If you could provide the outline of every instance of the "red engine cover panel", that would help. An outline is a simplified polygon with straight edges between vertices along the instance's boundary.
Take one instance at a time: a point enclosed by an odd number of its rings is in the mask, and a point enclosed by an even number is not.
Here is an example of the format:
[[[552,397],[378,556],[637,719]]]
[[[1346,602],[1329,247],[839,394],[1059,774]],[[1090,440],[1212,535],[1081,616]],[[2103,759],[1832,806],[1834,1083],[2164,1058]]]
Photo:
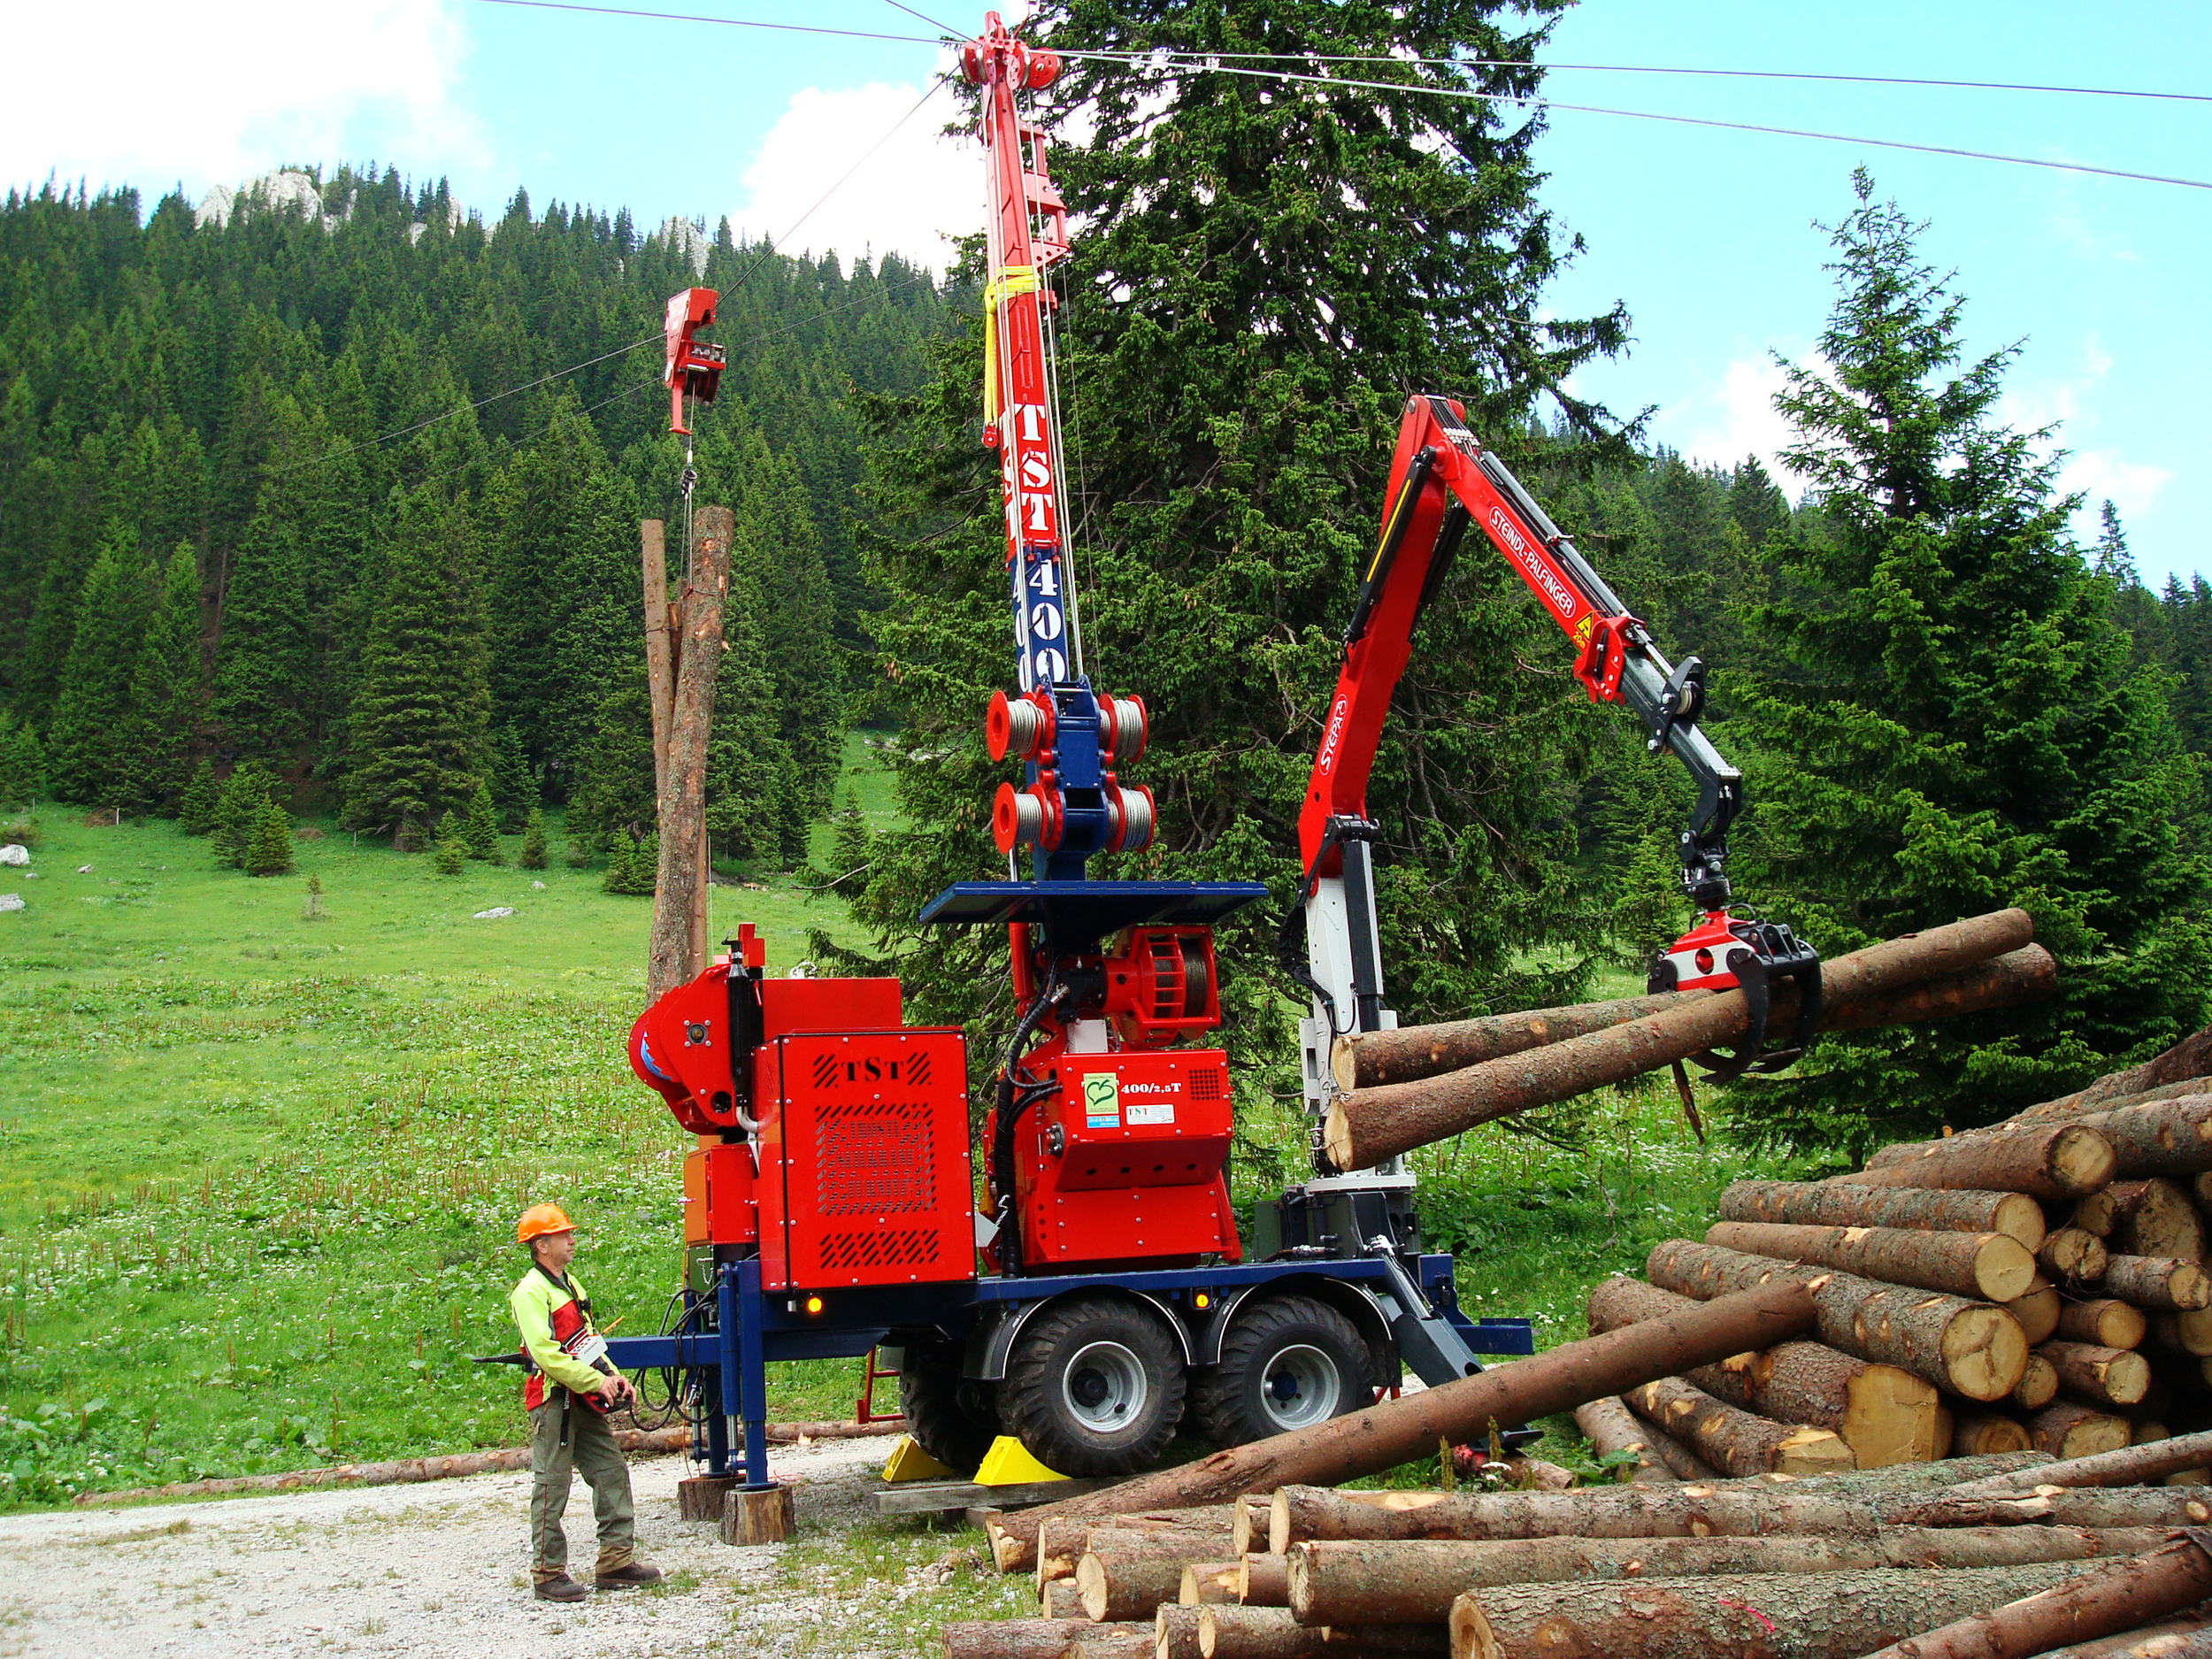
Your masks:
[[[1232,1139],[1232,1109],[1225,1055],[1216,1048],[1053,1056],[1061,1087],[1018,1136],[1016,1176],[1025,1260],[1031,1263],[1125,1262],[1218,1255],[1233,1261],[1241,1256],[1223,1170]],[[1041,1055],[1033,1052],[1027,1064],[1035,1071]],[[1056,1129],[1061,1150],[1051,1150]]]
[[[964,1044],[958,1029],[896,1029],[789,1034],[765,1042],[757,1056],[756,1096],[761,1120],[760,1240],[764,1286],[780,1290],[958,1280],[974,1277],[973,1188],[969,1148]]]

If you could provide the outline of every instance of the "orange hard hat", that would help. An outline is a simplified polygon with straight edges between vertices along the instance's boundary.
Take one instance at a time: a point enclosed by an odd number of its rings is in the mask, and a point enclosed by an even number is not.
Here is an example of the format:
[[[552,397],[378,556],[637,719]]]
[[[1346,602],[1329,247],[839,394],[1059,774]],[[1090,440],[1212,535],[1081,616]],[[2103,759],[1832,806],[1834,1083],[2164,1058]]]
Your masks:
[[[539,1236],[575,1231],[574,1225],[557,1204],[539,1203],[525,1210],[518,1222],[517,1238],[518,1243],[526,1243]]]

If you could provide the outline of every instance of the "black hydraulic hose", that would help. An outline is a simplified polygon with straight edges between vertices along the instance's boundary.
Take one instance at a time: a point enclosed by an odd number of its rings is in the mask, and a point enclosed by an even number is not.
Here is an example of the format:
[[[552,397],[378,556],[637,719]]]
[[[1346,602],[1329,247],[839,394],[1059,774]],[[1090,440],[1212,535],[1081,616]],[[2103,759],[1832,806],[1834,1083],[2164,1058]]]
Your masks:
[[[1019,1229],[1014,1225],[1012,1167],[1016,1124],[1024,1110],[1050,1091],[1040,1089],[1017,1090],[1013,1073],[1025,1045],[1047,1012],[1067,994],[1067,987],[1058,982],[1056,969],[1018,1022],[1004,1055],[995,1090],[992,1164],[992,1191],[995,1216],[1002,1230],[998,1247],[1001,1263],[1010,1271],[1018,1266]]]

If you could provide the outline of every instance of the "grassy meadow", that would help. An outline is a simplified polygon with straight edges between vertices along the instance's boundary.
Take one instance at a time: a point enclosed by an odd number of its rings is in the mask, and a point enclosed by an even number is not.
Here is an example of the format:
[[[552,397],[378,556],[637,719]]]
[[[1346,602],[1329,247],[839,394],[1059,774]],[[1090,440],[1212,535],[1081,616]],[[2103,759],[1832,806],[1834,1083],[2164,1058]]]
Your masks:
[[[570,868],[557,837],[548,871],[472,864],[457,878],[325,826],[303,826],[294,874],[260,880],[216,867],[208,844],[164,822],[99,826],[50,806],[29,870],[0,869],[0,887],[26,899],[0,926],[0,1508],[59,1502],[81,1491],[520,1443],[518,1374],[470,1361],[514,1346],[504,1299],[521,1268],[511,1227],[524,1203],[556,1199],[581,1224],[580,1268],[603,1317],[653,1331],[679,1276],[678,1165],[689,1142],[626,1069],[622,1045],[641,999],[649,900],[603,894],[597,870]],[[1578,1299],[1596,1274],[1639,1263],[1652,1240],[1694,1225],[1741,1161],[1688,1140],[1670,1095],[1604,1099],[1578,1152],[1491,1129],[1420,1155],[1432,1227],[1463,1253],[1463,1294],[1471,1311],[1534,1314],[1546,1344],[1578,1333]],[[810,926],[844,932],[842,910],[787,884],[713,890],[716,938],[750,919],[767,935],[771,972],[792,966]],[[858,1362],[816,1362],[772,1372],[772,1415],[801,1418],[850,1412]],[[890,822],[887,782],[856,741],[849,778],[878,828]]]

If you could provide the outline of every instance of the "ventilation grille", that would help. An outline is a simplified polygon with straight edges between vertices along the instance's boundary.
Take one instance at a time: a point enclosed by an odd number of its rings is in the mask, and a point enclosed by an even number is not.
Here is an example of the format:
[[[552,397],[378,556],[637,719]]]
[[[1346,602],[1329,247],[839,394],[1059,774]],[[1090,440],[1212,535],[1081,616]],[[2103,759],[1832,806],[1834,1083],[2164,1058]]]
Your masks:
[[[1227,1098],[1228,1092],[1225,1074],[1220,1067],[1197,1067],[1189,1071],[1190,1097],[1194,1102],[1219,1101]]]
[[[911,1229],[894,1231],[853,1231],[826,1233],[818,1240],[818,1266],[824,1272],[864,1271],[898,1267],[920,1268],[933,1265],[940,1258],[941,1237],[935,1231]]]
[[[931,1212],[936,1208],[935,1172],[929,1105],[923,1102],[868,1102],[819,1106],[815,1135],[816,1212],[825,1216]]]

